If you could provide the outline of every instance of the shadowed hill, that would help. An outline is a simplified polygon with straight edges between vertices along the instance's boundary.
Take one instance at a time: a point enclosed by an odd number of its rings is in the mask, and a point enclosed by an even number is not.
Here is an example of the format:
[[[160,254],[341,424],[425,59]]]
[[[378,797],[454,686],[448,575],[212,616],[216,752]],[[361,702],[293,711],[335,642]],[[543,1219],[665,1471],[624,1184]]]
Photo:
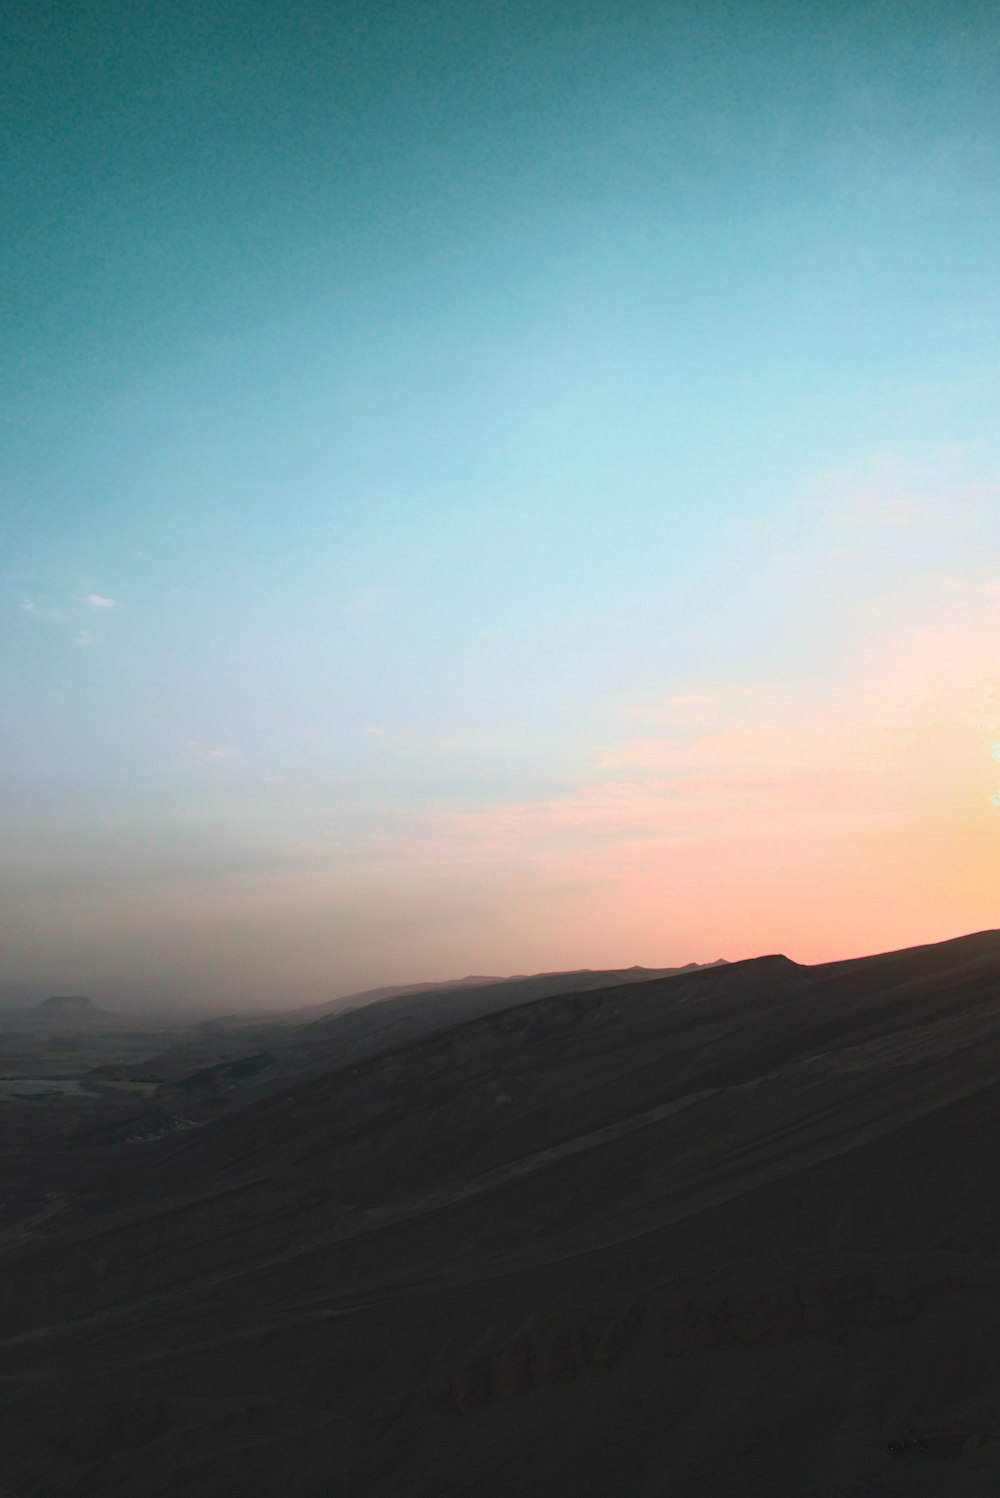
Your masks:
[[[398,998],[468,987],[482,987],[510,980],[494,975],[470,975],[463,978],[441,981],[427,981],[416,983],[384,986],[379,988],[352,993],[319,1005],[310,1006],[301,1012],[302,1019],[318,1018]]]
[[[699,970],[701,965],[692,963],[682,967],[661,969],[585,970],[547,973],[503,979],[467,979],[443,985],[420,985],[372,1002],[366,994],[364,1006],[353,1002],[348,1010],[340,1010],[315,1020],[301,1032],[302,1041],[312,1044],[335,1042],[346,1048],[364,1045],[369,1054],[405,1039],[511,1007],[562,994],[591,992],[660,979]]]
[[[137,1016],[107,1009],[83,995],[52,995],[35,1004],[18,1006],[3,1012],[3,1026],[18,1030],[61,1031],[66,1033],[120,1030],[128,1031],[143,1027],[148,1022]]]
[[[201,1093],[204,1099],[229,1106],[316,1074],[327,1073],[435,1031],[542,997],[626,985],[698,970],[697,963],[678,968],[653,970],[636,967],[623,970],[558,972],[506,979],[463,979],[441,984],[417,984],[398,989],[374,990],[339,1001],[337,1011],[304,1021],[230,1022],[221,1030],[215,1022],[206,1025],[200,1038],[187,1041],[142,1063],[142,1074],[160,1077],[164,1081],[163,1102],[169,1105],[178,1087],[188,1106]],[[248,1071],[240,1078],[231,1068],[261,1050],[270,1053],[274,1064],[265,1071]]]
[[[934,1494],[988,1492],[1000,1451],[1000,1228],[994,1143],[1000,1120],[1000,933],[987,932],[926,948],[807,969],[778,956],[586,992],[549,994],[433,1032],[240,1109],[211,1125],[129,1150],[78,1146],[80,1191],[3,1243],[0,1283],[7,1404],[0,1480],[32,1498],[221,1497],[244,1490],[317,1498],[337,1488],[369,1498],[445,1495],[733,1495]]]

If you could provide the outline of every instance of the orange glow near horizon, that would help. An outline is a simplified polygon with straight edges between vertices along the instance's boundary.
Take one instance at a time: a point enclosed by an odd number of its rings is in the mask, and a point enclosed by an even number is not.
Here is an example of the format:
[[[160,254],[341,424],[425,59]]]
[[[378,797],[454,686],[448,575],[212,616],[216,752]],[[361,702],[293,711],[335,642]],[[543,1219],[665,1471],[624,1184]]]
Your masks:
[[[135,879],[95,874],[46,892],[47,919],[58,924],[65,959],[52,979],[86,981],[89,972],[105,974],[104,992],[129,995],[139,973],[151,991],[200,995],[230,1004],[278,1004],[392,983],[483,973],[668,965],[779,952],[809,964],[929,942],[1000,925],[1000,676],[1000,588],[942,580],[920,598],[885,605],[864,636],[846,642],[837,670],[811,682],[681,681],[657,697],[607,706],[605,740],[578,757],[581,768],[547,799],[478,801],[402,810],[349,840],[318,832],[255,864]]]
[[[996,925],[1000,916],[1000,820],[997,815],[997,730],[1000,723],[1000,598],[994,586],[975,588],[944,582],[935,595],[884,624],[866,658],[815,690],[701,683],[619,715],[650,730],[642,737],[624,736],[600,753],[591,776],[563,797],[541,802],[485,806],[428,820],[401,838],[393,851],[439,879],[456,866],[481,876],[484,868],[561,888],[572,916],[573,932],[559,934],[559,951],[590,965],[744,956],[777,948],[810,963],[938,939]]]

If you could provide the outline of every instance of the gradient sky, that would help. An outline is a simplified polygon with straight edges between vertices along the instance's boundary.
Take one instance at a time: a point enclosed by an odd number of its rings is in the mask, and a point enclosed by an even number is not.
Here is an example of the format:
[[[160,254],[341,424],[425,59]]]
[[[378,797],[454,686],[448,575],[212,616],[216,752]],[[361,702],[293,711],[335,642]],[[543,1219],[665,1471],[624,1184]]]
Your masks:
[[[1000,925],[1000,22],[993,4],[675,4],[436,0],[58,5],[14,0],[6,8],[4,280],[0,608],[3,684],[0,979],[110,998],[289,1004],[387,981],[564,967],[670,963],[779,950],[812,962]]]

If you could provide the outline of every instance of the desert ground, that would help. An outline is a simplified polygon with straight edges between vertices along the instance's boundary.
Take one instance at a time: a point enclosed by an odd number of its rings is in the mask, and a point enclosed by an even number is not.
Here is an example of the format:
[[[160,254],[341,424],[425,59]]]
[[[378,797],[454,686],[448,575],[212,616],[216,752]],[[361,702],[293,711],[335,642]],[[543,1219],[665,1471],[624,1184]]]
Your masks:
[[[241,1493],[303,1498],[522,1498],[746,1498],[972,1494],[1000,1492],[1000,932],[985,932],[929,947],[807,968],[780,956],[659,973],[560,974],[391,990],[333,1012],[173,1027],[76,1008],[6,1016],[0,1063],[0,1485],[19,1498],[225,1498]]]

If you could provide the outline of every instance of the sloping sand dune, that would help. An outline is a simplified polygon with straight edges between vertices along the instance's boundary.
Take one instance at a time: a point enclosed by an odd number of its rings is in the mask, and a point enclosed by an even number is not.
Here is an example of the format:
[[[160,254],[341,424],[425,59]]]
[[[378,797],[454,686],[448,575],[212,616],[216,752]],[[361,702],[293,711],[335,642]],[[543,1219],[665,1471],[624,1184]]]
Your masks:
[[[236,1111],[220,1122],[141,1145],[68,1145],[77,1183],[54,1214],[0,1241],[1,1479],[24,1498],[225,1498],[244,1491],[292,1498],[550,1495],[802,1495],[987,1493],[1000,1479],[1000,1203],[995,1167],[1000,1108],[1000,932],[814,969],[775,956],[607,990],[544,997],[440,1031]]]

